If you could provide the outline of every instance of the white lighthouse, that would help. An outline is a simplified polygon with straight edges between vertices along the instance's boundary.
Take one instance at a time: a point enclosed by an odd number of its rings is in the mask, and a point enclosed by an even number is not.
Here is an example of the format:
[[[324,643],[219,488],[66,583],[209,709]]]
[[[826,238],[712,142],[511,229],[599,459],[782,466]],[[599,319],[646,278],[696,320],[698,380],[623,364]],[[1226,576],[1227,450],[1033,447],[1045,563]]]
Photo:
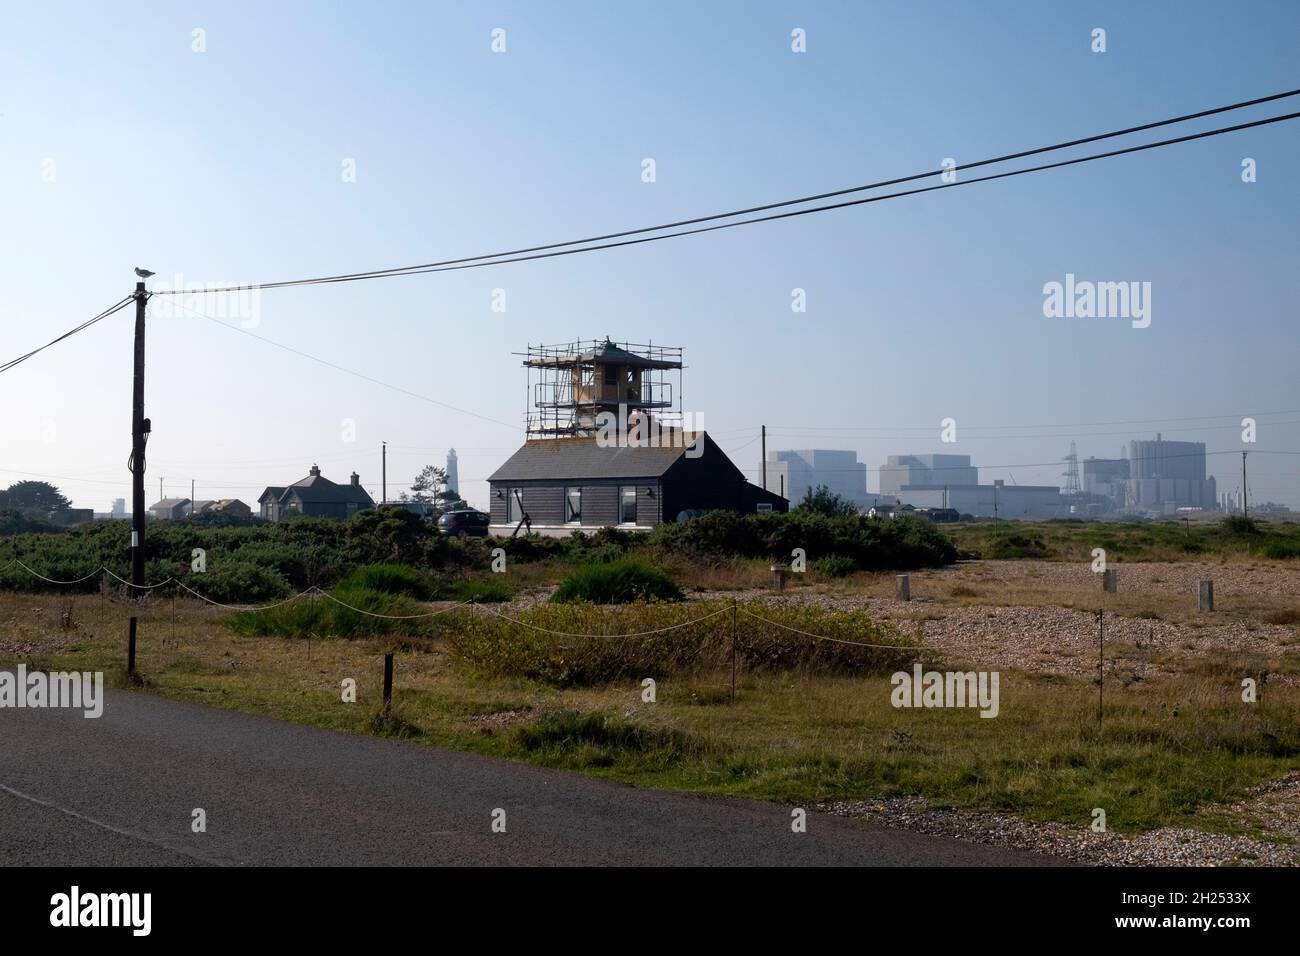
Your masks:
[[[457,455],[455,449],[451,448],[447,454],[445,471],[446,477],[446,490],[449,492],[454,492],[458,494],[458,478]]]

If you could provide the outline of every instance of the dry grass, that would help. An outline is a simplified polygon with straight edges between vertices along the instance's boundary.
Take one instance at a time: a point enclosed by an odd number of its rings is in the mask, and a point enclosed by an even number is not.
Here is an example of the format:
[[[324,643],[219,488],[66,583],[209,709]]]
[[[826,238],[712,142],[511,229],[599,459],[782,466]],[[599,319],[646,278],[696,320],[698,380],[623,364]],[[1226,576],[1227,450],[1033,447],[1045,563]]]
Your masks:
[[[1000,717],[985,721],[972,710],[909,710],[892,708],[887,677],[741,672],[734,705],[728,671],[660,678],[655,703],[644,702],[640,680],[622,679],[590,687],[559,687],[518,677],[485,675],[464,663],[443,638],[291,641],[233,634],[219,622],[225,613],[185,600],[163,600],[143,610],[137,661],[148,692],[354,732],[414,736],[427,742],[606,775],[634,783],[787,800],[825,800],[860,796],[922,795],[939,804],[999,810],[1086,826],[1093,806],[1105,806],[1116,830],[1181,824],[1234,829],[1232,819],[1196,820],[1196,807],[1238,799],[1249,787],[1295,768],[1300,745],[1300,690],[1268,684],[1257,706],[1239,703],[1238,677],[1258,662],[1206,655],[1174,680],[1131,680],[1121,665],[1108,673],[1106,731],[1097,733],[1093,682],[1020,672],[1003,672]],[[102,669],[121,683],[127,609],[88,596],[72,599],[70,630],[60,629],[63,606],[58,598],[0,595],[0,659],[24,659],[63,669]],[[383,652],[398,646],[394,709],[389,717],[379,716]],[[339,686],[346,677],[357,681],[359,704],[343,704]],[[892,575],[852,582],[848,588],[892,588]]]

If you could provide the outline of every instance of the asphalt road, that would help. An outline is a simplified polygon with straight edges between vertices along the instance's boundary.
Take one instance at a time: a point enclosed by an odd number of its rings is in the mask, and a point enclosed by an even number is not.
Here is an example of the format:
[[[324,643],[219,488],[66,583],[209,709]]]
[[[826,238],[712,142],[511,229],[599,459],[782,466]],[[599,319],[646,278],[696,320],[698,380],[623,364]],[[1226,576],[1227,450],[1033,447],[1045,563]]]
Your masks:
[[[0,709],[0,865],[1045,865],[1051,858],[877,827],[863,822],[809,812],[806,833],[793,833],[789,806],[651,790],[418,744],[328,731],[130,692],[108,691],[103,717],[85,720],[80,711]],[[206,833],[191,832],[192,810],[206,811]],[[505,810],[506,833],[492,833],[492,813]]]

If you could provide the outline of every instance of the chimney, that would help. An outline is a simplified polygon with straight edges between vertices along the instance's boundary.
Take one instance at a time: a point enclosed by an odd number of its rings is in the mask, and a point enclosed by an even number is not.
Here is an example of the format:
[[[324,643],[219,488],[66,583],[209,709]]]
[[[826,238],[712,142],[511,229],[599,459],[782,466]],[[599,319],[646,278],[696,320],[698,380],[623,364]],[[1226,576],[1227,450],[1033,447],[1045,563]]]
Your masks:
[[[359,487],[359,474],[354,471],[350,476],[350,480],[351,486],[355,487]]]
[[[321,471],[317,464],[313,464],[309,471],[309,475],[312,477],[320,477]]]

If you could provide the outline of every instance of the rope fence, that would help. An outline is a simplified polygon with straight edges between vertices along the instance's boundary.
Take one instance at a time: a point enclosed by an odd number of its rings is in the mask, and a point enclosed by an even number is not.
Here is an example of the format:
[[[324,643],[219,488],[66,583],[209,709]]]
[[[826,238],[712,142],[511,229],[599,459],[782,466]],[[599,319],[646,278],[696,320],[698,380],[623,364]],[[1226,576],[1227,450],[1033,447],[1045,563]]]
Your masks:
[[[698,625],[730,613],[730,663],[732,675],[732,700],[736,695],[736,674],[739,654],[737,628],[737,614],[744,614],[747,618],[808,639],[855,647],[899,652],[918,651],[919,647],[907,644],[881,644],[855,641],[805,630],[765,616],[739,605],[733,597],[731,603],[691,618],[661,627],[624,633],[586,633],[565,631],[547,627],[506,614],[496,608],[470,599],[450,606],[416,614],[387,614],[355,606],[315,586],[281,600],[262,605],[227,604],[210,598],[174,576],[154,584],[136,586],[105,566],[73,580],[64,581],[43,575],[16,559],[0,570],[6,571],[15,566],[44,582],[60,586],[71,586],[82,583],[98,575],[113,579],[128,588],[145,592],[145,598],[172,584],[176,587],[172,595],[172,625],[175,629],[175,596],[181,591],[210,606],[229,611],[256,613],[284,606],[306,598],[327,600],[356,614],[387,621],[408,621],[429,619],[460,610],[472,610],[520,628],[571,641],[622,640],[655,637]],[[386,711],[391,703],[393,655],[388,651],[384,656],[384,686],[383,705]],[[133,674],[134,652],[132,647],[127,669]],[[108,598],[107,591],[101,586],[101,598]]]

